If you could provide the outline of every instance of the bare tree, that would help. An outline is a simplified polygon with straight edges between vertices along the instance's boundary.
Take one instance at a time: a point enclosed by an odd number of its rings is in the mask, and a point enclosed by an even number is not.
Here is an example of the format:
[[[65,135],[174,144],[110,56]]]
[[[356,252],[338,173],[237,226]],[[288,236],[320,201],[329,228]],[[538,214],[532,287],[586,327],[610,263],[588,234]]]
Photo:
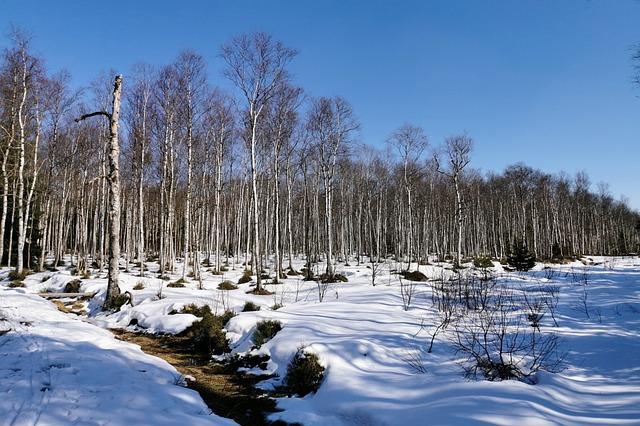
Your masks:
[[[192,242],[192,197],[194,128],[201,115],[201,102],[206,86],[206,77],[204,73],[205,65],[202,57],[193,51],[185,51],[180,54],[175,66],[179,87],[182,94],[180,108],[186,133],[185,140],[187,151],[187,182],[184,218],[185,227],[184,234],[184,262],[182,274],[182,279],[186,281],[188,266],[191,260]],[[198,267],[197,260],[193,260],[194,276]]]
[[[301,101],[301,89],[282,82],[278,86],[271,104],[269,126],[269,138],[271,139],[273,163],[274,207],[273,206],[274,218],[274,238],[275,272],[274,283],[279,282],[282,276],[282,251],[280,219],[280,185],[281,163],[282,151],[290,145],[292,136],[295,128],[297,117],[296,111]]]
[[[241,92],[246,102],[246,109],[245,129],[249,144],[253,208],[252,216],[253,222],[253,261],[257,282],[256,291],[261,292],[261,281],[262,263],[260,253],[260,235],[257,158],[256,160],[259,127],[266,106],[274,95],[278,85],[288,79],[287,66],[296,54],[295,50],[288,48],[278,41],[273,40],[270,35],[263,33],[238,36],[221,47],[221,55],[226,63],[225,75],[230,79]]]
[[[407,199],[407,219],[408,223],[407,238],[407,269],[409,271],[413,255],[413,234],[414,230],[413,221],[413,205],[412,192],[415,179],[418,175],[417,162],[428,145],[428,140],[422,128],[408,124],[404,124],[389,137],[388,141],[399,153],[403,169],[403,179],[404,187]]]
[[[462,253],[462,242],[464,219],[464,207],[461,186],[461,177],[464,170],[470,161],[470,156],[473,146],[473,142],[471,138],[465,135],[448,137],[445,141],[445,152],[448,159],[448,170],[442,170],[436,156],[437,171],[448,177],[453,181],[456,198],[457,247],[456,260],[456,266],[460,265]]]
[[[354,115],[351,107],[343,98],[320,98],[314,101],[308,117],[308,128],[315,147],[318,163],[322,179],[325,198],[326,263],[326,279],[331,280],[335,273],[335,268],[333,264],[333,200],[334,180],[339,156],[344,155],[348,144],[351,140],[353,132],[359,128],[359,124]]]
[[[116,305],[116,301],[120,293],[118,282],[119,278],[120,243],[120,188],[119,155],[120,151],[118,133],[119,120],[123,79],[122,75],[115,76],[113,91],[113,100],[111,113],[104,111],[98,111],[83,115],[76,121],[81,121],[94,116],[103,116],[107,118],[109,122],[109,168],[107,178],[109,190],[109,263],[107,292],[103,308],[110,309]]]
[[[136,74],[128,98],[130,127],[133,145],[132,149],[133,153],[132,160],[136,174],[137,186],[137,216],[138,220],[137,239],[137,260],[140,266],[140,276],[144,276],[145,248],[144,205],[144,170],[147,158],[147,152],[150,136],[150,125],[152,110],[152,71],[149,65],[141,64],[136,66]]]

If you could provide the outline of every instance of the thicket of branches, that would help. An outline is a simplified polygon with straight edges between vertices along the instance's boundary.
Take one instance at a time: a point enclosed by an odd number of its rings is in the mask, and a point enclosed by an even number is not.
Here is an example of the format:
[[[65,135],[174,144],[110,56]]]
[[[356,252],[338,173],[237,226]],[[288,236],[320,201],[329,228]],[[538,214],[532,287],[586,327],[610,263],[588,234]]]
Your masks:
[[[504,259],[514,241],[523,241],[537,258],[592,254],[623,254],[638,251],[640,216],[623,201],[614,200],[604,184],[593,191],[587,175],[552,175],[518,163],[499,173],[482,174],[473,169],[473,140],[467,134],[450,137],[438,148],[430,144],[422,128],[405,123],[390,135],[384,148],[376,149],[358,142],[359,123],[349,102],[339,97],[308,98],[286,70],[297,53],[263,33],[235,37],[218,51],[225,63],[224,75],[237,90],[229,94],[211,84],[203,58],[193,51],[182,52],[173,63],[158,68],[139,66],[123,78],[122,146],[121,241],[126,264],[158,259],[161,275],[171,271],[198,279],[202,263],[218,270],[244,264],[255,271],[268,268],[277,280],[293,268],[292,259],[301,255],[309,262],[326,260],[326,276],[335,274],[335,262],[360,262],[365,254],[375,259],[393,257],[399,262],[426,262],[429,255],[458,260],[481,254]],[[41,58],[34,55],[28,38],[16,31],[0,62],[0,185],[3,189],[0,210],[0,249],[3,264],[30,269],[43,268],[49,254],[58,265],[65,254],[75,254],[79,272],[105,264],[108,194],[106,181],[108,124],[98,121],[73,121],[85,112],[109,109],[113,75],[100,76],[89,89],[74,91],[67,72],[48,73]],[[188,259],[177,272],[176,259]]]

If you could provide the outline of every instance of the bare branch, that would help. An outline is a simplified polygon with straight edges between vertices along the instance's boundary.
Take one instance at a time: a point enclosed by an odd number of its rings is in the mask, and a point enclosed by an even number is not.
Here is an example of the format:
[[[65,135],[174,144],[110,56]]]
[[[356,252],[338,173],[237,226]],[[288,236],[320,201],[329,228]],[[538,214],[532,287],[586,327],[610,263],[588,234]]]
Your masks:
[[[98,111],[87,114],[85,114],[74,120],[75,122],[79,122],[91,117],[101,115],[105,116],[106,118],[110,120],[111,118],[111,114],[110,114],[105,111]]]

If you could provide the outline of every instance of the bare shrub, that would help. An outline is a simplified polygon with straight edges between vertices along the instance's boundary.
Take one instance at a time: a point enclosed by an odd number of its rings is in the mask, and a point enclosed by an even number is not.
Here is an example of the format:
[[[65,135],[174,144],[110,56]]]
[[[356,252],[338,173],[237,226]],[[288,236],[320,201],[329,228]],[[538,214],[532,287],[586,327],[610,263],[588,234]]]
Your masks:
[[[378,261],[373,257],[371,257],[370,267],[371,271],[371,280],[372,286],[375,286],[377,277],[379,276],[382,270],[382,266],[383,264]]]
[[[400,291],[403,308],[406,312],[408,310],[411,304],[416,291],[416,282],[408,280],[403,280],[402,276],[398,275],[400,282]]]
[[[407,350],[405,354],[404,360],[413,372],[420,374],[424,374],[428,372],[424,362],[425,352],[423,348],[419,347],[415,347],[410,350]]]
[[[553,333],[542,333],[538,327],[532,327],[529,320],[526,302],[514,290],[504,287],[495,289],[488,304],[481,310],[472,310],[456,319],[455,331],[450,339],[457,353],[463,355],[465,359],[462,364],[467,377],[474,378],[481,376],[490,381],[515,379],[530,383],[535,383],[535,375],[539,370],[557,371],[562,361],[558,351],[558,337]]]
[[[590,318],[590,311],[588,293],[590,275],[588,269],[584,270],[586,271],[578,272],[572,269],[572,278],[573,284],[580,287],[578,295],[578,301],[574,309],[584,313],[589,320]]]

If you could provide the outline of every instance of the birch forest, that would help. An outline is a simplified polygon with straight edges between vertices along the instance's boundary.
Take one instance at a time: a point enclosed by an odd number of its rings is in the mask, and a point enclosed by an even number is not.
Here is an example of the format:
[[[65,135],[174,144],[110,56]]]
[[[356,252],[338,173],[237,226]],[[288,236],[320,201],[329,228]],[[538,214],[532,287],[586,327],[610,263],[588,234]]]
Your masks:
[[[1,262],[19,272],[58,267],[69,254],[80,276],[90,268],[107,269],[110,253],[118,255],[122,271],[157,260],[160,275],[179,272],[185,280],[197,281],[203,268],[218,270],[244,268],[266,272],[256,275],[258,291],[265,275],[276,282],[294,269],[293,259],[305,259],[307,273],[333,275],[337,263],[357,264],[391,259],[404,269],[436,259],[458,263],[478,255],[503,260],[516,242],[525,245],[539,260],[583,255],[622,255],[639,251],[640,216],[623,201],[613,198],[606,183],[593,184],[586,174],[547,173],[518,162],[499,172],[474,169],[474,152],[483,149],[482,142],[455,130],[444,140],[429,140],[429,129],[402,122],[377,148],[359,137],[358,112],[342,97],[312,97],[299,87],[289,69],[298,52],[263,32],[237,36],[216,50],[225,68],[210,70],[199,52],[186,50],[165,66],[138,65],[120,77],[122,102],[113,133],[115,71],[98,76],[89,88],[72,87],[68,72],[49,73],[44,59],[35,54],[29,37],[15,31],[0,60],[0,183],[2,187],[0,239]],[[223,80],[234,90],[224,91],[215,84]],[[94,112],[108,117],[87,118]],[[113,151],[113,136],[119,150]]]

